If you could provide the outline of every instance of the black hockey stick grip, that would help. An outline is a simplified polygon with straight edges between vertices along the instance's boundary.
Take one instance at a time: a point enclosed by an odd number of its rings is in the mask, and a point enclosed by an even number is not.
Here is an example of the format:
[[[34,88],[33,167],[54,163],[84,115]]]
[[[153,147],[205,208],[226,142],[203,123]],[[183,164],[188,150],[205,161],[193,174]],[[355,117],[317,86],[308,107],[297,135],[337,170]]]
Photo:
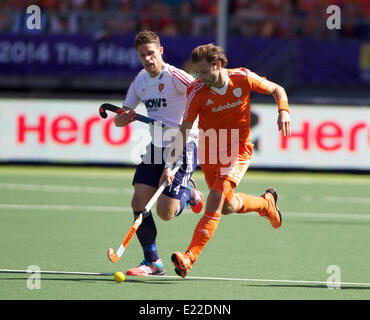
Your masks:
[[[101,105],[99,109],[99,113],[102,118],[107,118],[107,110],[118,114],[120,114],[126,109],[121,108],[109,103],[105,103]],[[155,124],[154,123],[161,125],[163,127],[165,127],[166,126],[162,123],[153,119],[136,113],[136,120],[149,124],[151,123]]]

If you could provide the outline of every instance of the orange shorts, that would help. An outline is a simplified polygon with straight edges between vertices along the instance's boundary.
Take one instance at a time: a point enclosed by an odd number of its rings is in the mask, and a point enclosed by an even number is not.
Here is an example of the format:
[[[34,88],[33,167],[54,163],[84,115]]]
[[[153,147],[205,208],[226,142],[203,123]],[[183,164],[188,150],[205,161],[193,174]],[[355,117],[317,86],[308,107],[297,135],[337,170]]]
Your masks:
[[[252,154],[253,148],[253,144],[249,142],[240,142],[239,145],[239,151],[236,157],[226,164],[219,163],[215,164],[200,164],[202,170],[205,176],[205,179],[210,190],[216,190],[224,194],[226,202],[230,201],[233,196],[233,189],[237,186],[247,170],[249,166]]]

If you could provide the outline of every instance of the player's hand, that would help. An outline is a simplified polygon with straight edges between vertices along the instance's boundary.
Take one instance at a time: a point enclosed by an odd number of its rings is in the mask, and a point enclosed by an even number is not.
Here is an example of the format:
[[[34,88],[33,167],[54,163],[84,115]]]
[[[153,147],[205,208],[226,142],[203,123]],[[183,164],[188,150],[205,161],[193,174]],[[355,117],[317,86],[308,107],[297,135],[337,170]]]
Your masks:
[[[291,121],[290,117],[289,112],[285,111],[286,110],[281,110],[279,113],[278,119],[277,122],[279,130],[279,131],[282,130],[283,136],[291,136]]]
[[[128,110],[124,110],[121,114],[117,114],[114,119],[114,122],[117,127],[123,127],[136,120],[136,115],[135,111],[131,109],[126,109]]]
[[[165,181],[167,186],[171,185],[173,181],[175,176],[173,174],[171,169],[170,168],[166,168],[164,169],[159,182],[159,187]]]

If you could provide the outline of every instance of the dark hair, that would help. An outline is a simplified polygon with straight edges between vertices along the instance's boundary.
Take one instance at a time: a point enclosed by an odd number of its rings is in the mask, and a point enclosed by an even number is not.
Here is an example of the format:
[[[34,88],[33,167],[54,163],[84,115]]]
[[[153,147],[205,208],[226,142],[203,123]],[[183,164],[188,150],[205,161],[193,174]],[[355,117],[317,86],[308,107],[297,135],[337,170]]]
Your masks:
[[[216,61],[221,61],[222,68],[226,66],[228,62],[227,58],[222,47],[214,45],[213,43],[210,43],[205,45],[201,45],[197,47],[192,51],[191,58],[190,58],[192,63],[196,63],[201,61],[205,59],[207,61],[212,64],[216,64],[218,62]]]
[[[160,40],[156,32],[147,30],[145,30],[138,33],[135,38],[135,48],[137,49],[138,46],[142,44],[146,44],[153,43],[159,46],[160,48]]]

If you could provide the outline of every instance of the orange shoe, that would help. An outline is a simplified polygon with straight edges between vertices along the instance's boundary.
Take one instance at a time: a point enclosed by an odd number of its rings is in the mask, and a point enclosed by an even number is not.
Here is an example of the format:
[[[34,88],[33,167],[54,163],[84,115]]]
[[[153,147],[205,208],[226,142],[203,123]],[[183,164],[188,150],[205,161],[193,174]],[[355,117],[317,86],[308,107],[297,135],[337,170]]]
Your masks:
[[[183,252],[185,253],[177,252],[173,253],[171,257],[172,262],[175,267],[175,271],[181,278],[185,278],[185,277],[194,263],[194,259],[192,253],[189,251]]]
[[[201,212],[203,208],[204,202],[202,193],[197,189],[197,186],[194,180],[191,178],[187,187],[190,193],[190,198],[188,201],[189,204],[192,211],[197,214]]]
[[[268,188],[261,196],[265,198],[268,202],[268,209],[266,213],[259,215],[263,216],[269,220],[273,228],[278,228],[281,226],[282,222],[282,218],[281,213],[279,209],[276,204],[277,202],[278,196],[276,192],[273,188]]]

